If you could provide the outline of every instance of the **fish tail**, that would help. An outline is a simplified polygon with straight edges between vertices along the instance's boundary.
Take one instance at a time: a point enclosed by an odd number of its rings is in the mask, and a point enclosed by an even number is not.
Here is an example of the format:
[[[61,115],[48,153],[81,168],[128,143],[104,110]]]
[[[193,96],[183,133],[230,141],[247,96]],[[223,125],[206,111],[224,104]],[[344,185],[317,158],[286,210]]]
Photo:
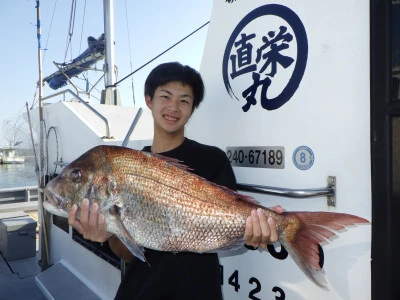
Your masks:
[[[320,255],[318,247],[320,243],[328,240],[336,235],[337,231],[345,229],[347,226],[370,222],[365,219],[352,215],[340,213],[318,212],[286,212],[282,214],[285,220],[282,227],[278,226],[280,231],[279,240],[296,263],[309,279],[323,289],[327,289],[327,284],[322,267],[320,265]]]

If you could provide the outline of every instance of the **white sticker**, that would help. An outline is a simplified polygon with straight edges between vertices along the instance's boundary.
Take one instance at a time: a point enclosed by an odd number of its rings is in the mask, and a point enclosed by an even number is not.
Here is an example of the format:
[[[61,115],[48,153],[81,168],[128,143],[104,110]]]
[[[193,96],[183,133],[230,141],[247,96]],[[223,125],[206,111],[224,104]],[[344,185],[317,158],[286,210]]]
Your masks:
[[[293,161],[296,167],[301,170],[308,170],[313,165],[314,161],[314,154],[312,150],[309,147],[305,146],[300,146],[295,149],[295,150],[293,154]]]

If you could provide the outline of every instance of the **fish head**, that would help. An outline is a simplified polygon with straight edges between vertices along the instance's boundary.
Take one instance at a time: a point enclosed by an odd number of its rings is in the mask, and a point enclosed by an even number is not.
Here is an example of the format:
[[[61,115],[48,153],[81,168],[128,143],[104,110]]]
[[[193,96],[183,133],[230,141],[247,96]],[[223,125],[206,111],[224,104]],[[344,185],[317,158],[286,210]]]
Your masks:
[[[98,146],[91,149],[65,167],[59,175],[48,183],[44,190],[46,196],[46,200],[43,205],[46,210],[53,214],[63,217],[68,217],[68,212],[75,203],[78,206],[77,217],[79,219],[81,203],[85,198],[89,199],[90,204],[97,202],[101,211],[104,211],[105,208],[115,195],[117,190],[116,182],[112,173],[112,168],[107,153],[104,149],[108,146]]]

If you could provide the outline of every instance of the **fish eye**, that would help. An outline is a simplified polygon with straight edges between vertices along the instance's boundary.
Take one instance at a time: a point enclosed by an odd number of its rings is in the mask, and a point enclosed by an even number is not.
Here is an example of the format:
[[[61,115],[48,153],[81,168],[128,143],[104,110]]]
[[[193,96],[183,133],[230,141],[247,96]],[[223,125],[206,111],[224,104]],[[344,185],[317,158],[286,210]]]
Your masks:
[[[81,179],[82,175],[80,170],[78,169],[76,169],[72,171],[69,175],[69,177],[73,182],[77,183],[81,181]]]

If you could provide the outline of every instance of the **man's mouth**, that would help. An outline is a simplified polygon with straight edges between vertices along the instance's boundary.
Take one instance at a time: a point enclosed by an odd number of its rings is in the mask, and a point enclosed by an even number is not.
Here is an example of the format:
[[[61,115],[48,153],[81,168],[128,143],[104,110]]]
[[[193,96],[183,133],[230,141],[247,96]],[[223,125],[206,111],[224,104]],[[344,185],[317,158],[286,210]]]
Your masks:
[[[165,114],[163,116],[167,121],[176,122],[180,119],[179,118],[169,115]]]

